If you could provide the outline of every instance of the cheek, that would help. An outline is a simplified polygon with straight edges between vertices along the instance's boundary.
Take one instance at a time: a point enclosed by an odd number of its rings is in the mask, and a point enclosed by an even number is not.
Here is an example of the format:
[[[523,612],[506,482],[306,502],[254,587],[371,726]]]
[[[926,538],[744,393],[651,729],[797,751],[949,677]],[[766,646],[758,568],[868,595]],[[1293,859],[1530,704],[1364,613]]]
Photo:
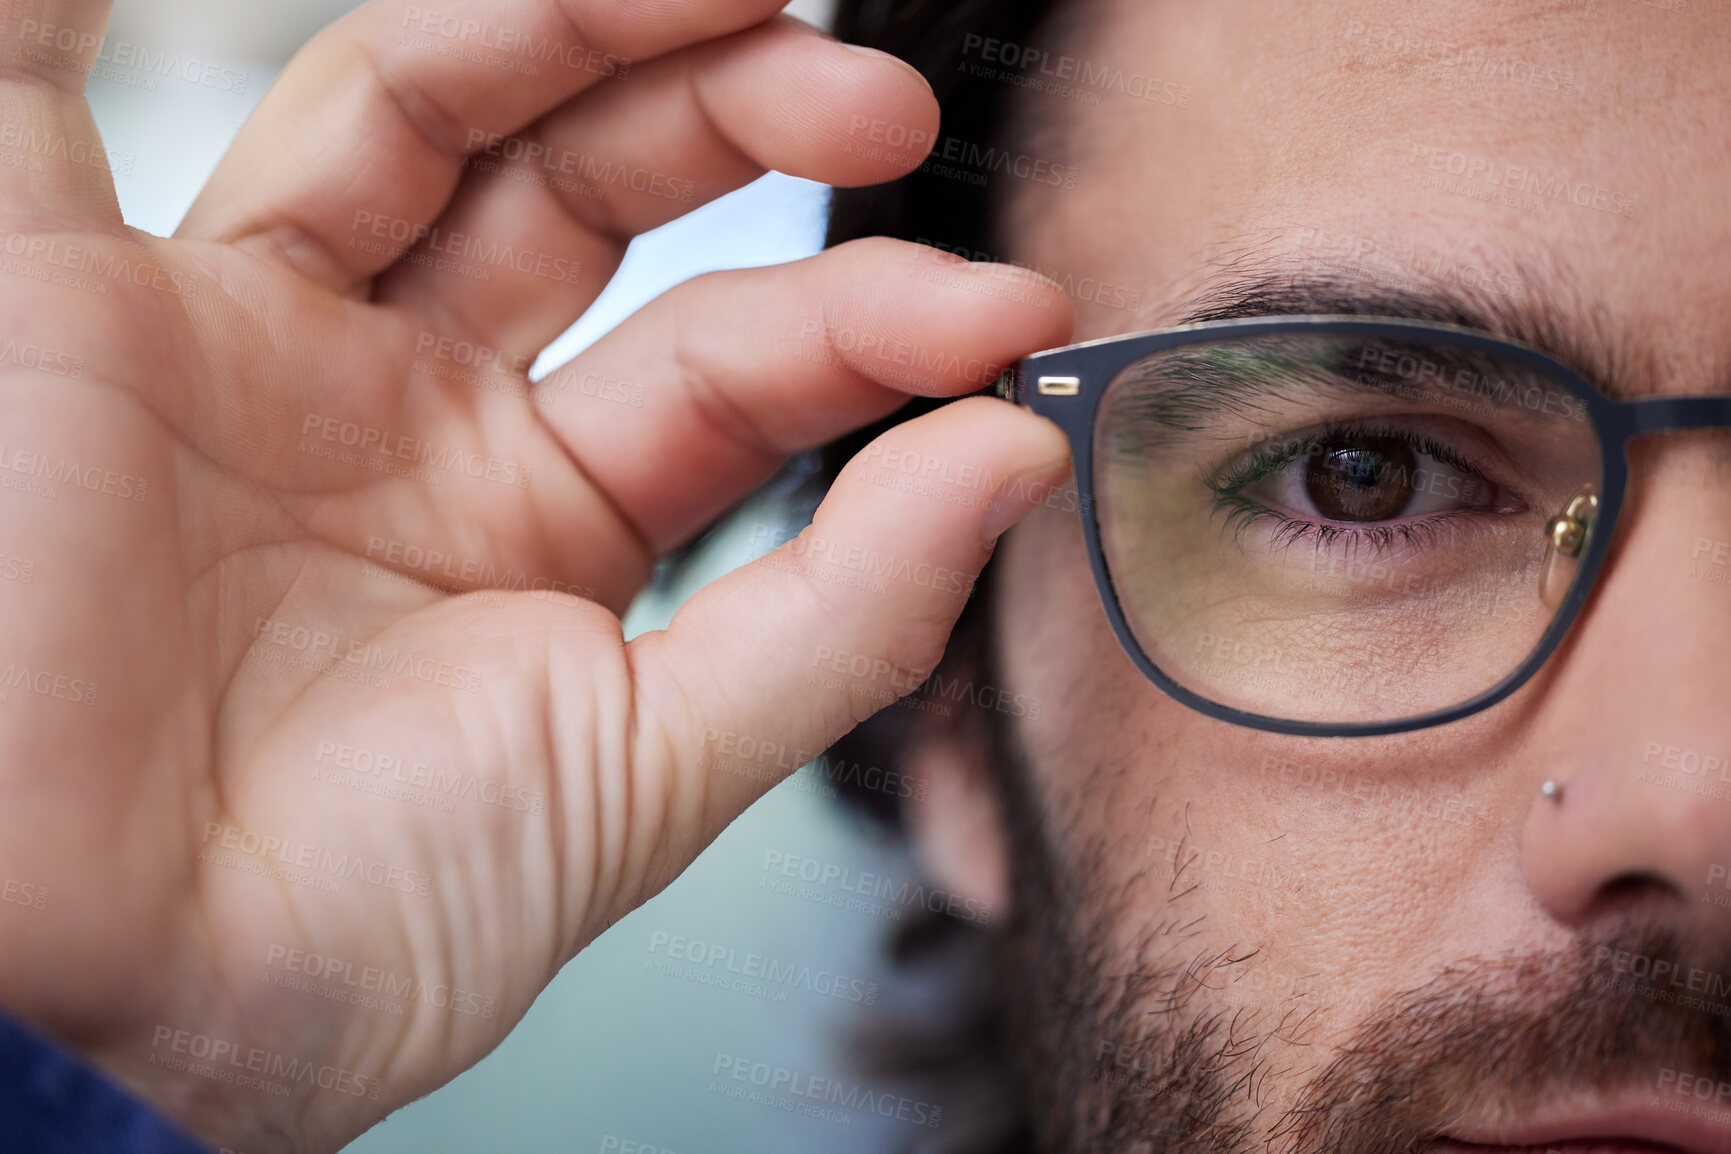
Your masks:
[[[1039,698],[1044,705],[1037,716],[1020,719],[1017,732],[1036,766],[1068,766],[1077,771],[1048,784],[1078,788],[1125,749],[1147,749],[1146,742],[1182,733],[1188,721],[1174,712],[1176,705],[1143,677],[1123,651],[1103,611],[1088,560],[1078,515],[1041,507],[1008,535],[999,550],[994,622],[1003,677],[1018,691]]]
[[[1124,654],[1100,606],[1076,515],[1042,509],[1010,534],[1000,549],[994,610],[1002,675],[1011,690],[1042,700],[1038,716],[1018,717],[1013,733],[1024,749],[1049,842],[1111,956],[1140,959],[1152,948],[1183,950],[1186,959],[1255,953],[1255,962],[1207,981],[1216,1000],[1266,1008],[1289,998],[1322,1011],[1322,1020],[1357,1021],[1385,996],[1444,960],[1438,946],[1471,938],[1462,921],[1483,925],[1482,904],[1447,899],[1518,883],[1495,863],[1513,863],[1513,854],[1495,849],[1509,832],[1483,774],[1463,778],[1458,767],[1478,760],[1456,742],[1368,739],[1347,745],[1264,733],[1215,721],[1179,705],[1147,681]],[[1161,925],[1189,925],[1184,943],[1157,939]]]
[[[1223,775],[1201,772],[1202,767],[1252,765],[1268,735],[1215,721],[1178,704],[1142,675],[1122,648],[1105,614],[1089,562],[1078,515],[1041,507],[1007,535],[998,553],[993,621],[1003,676],[1012,689],[1041,699],[1039,715],[1018,719],[1017,734],[1038,766],[1067,767],[1052,784],[1068,786],[1067,792],[1121,788],[1146,796],[1171,779],[1183,762],[1197,766],[1185,773],[1187,794]]]
[[[1100,605],[1077,516],[1042,509],[1009,535],[1000,551],[995,617],[1002,675],[1013,690],[1042,700],[1039,716],[1019,718],[1014,731],[1032,770],[1043,822],[1064,864],[1087,862],[1088,878],[1076,880],[1092,894],[1127,894],[1136,907],[1161,904],[1168,891],[1185,888],[1189,869],[1174,877],[1174,860],[1187,861],[1201,848],[1209,873],[1188,903],[1212,905],[1228,859],[1237,864],[1244,857],[1233,845],[1239,835],[1211,836],[1212,844],[1185,843],[1185,813],[1208,816],[1208,825],[1259,829],[1267,823],[1257,793],[1243,789],[1247,768],[1259,764],[1263,734],[1213,721],[1172,701],[1141,674],[1123,651]],[[1139,937],[1143,916],[1124,909],[1110,916],[1115,931]]]
[[[1027,681],[1029,687],[1053,696],[1055,708],[1044,710],[1034,730],[1042,731],[1061,724],[1065,714],[1102,705],[1124,708],[1152,689],[1124,656],[1102,611],[1090,569],[1079,515],[1041,506],[1007,534],[998,550],[994,623],[1005,674]],[[1092,674],[1086,689],[1073,679],[1085,673]],[[1111,695],[1106,700],[1094,696],[1103,691]]]

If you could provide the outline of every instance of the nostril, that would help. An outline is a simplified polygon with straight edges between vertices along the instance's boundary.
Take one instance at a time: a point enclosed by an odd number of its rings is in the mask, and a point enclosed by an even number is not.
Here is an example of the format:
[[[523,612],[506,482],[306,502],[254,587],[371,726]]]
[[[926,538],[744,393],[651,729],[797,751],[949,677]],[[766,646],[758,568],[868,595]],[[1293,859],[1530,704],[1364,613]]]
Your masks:
[[[1601,885],[1593,901],[1593,914],[1602,914],[1627,911],[1644,904],[1664,903],[1680,899],[1684,896],[1678,886],[1658,873],[1647,871],[1631,871],[1613,877]]]

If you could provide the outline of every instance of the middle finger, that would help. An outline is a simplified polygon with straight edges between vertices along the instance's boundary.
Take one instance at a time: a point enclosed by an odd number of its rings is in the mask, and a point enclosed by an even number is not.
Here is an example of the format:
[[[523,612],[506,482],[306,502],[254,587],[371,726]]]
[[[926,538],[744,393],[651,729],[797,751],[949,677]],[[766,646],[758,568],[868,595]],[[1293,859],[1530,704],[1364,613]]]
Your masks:
[[[453,204],[424,242],[379,282],[374,298],[417,307],[441,333],[501,351],[515,361],[530,359],[573,322],[612,277],[629,239],[742,186],[771,168],[837,186],[869,184],[903,175],[921,161],[936,135],[938,110],[927,84],[914,69],[890,57],[863,56],[794,19],[782,17],[742,33],[666,56],[634,73],[630,85],[601,88],[574,100],[517,136],[470,134],[474,155]]]

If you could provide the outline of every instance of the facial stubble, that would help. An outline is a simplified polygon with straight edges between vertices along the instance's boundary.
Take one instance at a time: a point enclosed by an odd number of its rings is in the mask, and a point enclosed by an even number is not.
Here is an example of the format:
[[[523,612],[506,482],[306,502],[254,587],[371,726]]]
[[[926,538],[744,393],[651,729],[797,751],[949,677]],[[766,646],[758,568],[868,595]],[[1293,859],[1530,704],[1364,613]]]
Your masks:
[[[1665,962],[1667,974],[1708,974],[1731,983],[1731,946],[1690,936],[1683,901],[1652,882],[1637,914],[1611,916],[1578,935],[1571,950],[1464,958],[1409,988],[1389,992],[1338,1035],[1322,995],[1285,992],[1254,1000],[1221,996],[1228,987],[1280,989],[1278,981],[1245,982],[1266,962],[1256,944],[1221,944],[1208,933],[1211,891],[1194,884],[1194,851],[1182,843],[1135,884],[1108,883],[1124,850],[1097,835],[1052,827],[1012,724],[994,719],[992,743],[1012,849],[1013,910],[1002,940],[1003,1008],[1012,1090],[1036,1150],[1064,1154],[1414,1154],[1470,1120],[1520,1120],[1545,1101],[1587,1089],[1603,1093],[1656,1092],[1664,1069],[1731,1081],[1731,1006],[1631,977],[1628,959]]]

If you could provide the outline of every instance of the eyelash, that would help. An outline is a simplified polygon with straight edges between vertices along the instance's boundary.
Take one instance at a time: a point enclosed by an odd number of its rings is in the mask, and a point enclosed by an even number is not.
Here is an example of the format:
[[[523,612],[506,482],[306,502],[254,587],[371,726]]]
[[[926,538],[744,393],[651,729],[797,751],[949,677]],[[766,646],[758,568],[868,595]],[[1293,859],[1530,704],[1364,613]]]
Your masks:
[[[1440,531],[1460,514],[1439,512],[1421,519],[1385,525],[1352,526],[1327,524],[1293,518],[1243,496],[1241,491],[1296,460],[1310,456],[1316,449],[1344,436],[1384,437],[1401,441],[1414,450],[1484,481],[1483,474],[1449,446],[1406,429],[1350,423],[1331,423],[1294,442],[1290,441],[1277,450],[1262,450],[1240,465],[1226,466],[1204,479],[1226,514],[1226,522],[1236,541],[1250,526],[1270,517],[1276,521],[1273,543],[1288,548],[1311,538],[1319,552],[1342,541],[1364,545],[1382,554],[1399,544],[1417,548],[1433,546],[1440,540]]]

